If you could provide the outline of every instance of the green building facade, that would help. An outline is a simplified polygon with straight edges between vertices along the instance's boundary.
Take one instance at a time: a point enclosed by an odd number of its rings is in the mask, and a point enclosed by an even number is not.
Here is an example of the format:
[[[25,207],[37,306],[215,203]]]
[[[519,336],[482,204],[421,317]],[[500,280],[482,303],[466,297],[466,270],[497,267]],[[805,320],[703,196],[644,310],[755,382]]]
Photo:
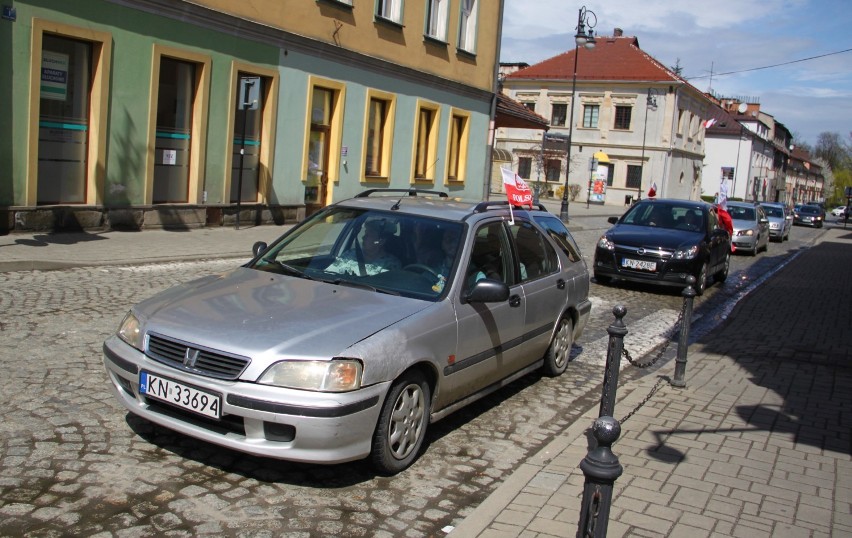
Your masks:
[[[158,0],[27,0],[5,5],[0,27],[0,41],[6,54],[0,56],[0,96],[10,112],[0,116],[0,231],[222,226],[239,219],[247,223],[293,223],[328,204],[374,187],[438,189],[468,200],[484,198],[492,92],[348,49],[186,2]],[[330,25],[340,7],[322,5],[325,0],[304,0],[309,8],[315,2]]]

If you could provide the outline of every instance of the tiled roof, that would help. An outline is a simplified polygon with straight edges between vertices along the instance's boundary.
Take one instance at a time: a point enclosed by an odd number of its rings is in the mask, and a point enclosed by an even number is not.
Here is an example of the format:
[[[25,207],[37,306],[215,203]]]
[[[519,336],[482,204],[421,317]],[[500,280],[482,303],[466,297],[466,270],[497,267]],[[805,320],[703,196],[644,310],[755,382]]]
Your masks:
[[[545,130],[549,128],[549,121],[508,96],[498,92],[495,120],[495,128],[503,127]]]
[[[603,36],[596,39],[596,45],[592,51],[579,47],[510,74],[505,78],[514,80],[533,79],[558,79],[569,80],[573,78],[574,56],[579,50],[577,70],[577,80],[680,82],[686,82],[638,47],[638,37],[609,37]]]

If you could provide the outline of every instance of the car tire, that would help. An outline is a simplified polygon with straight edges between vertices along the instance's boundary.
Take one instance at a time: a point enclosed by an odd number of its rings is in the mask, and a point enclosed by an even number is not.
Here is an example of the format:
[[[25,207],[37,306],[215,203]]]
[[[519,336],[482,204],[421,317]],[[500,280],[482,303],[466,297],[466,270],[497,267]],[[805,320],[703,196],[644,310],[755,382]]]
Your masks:
[[[715,280],[721,283],[725,282],[727,278],[729,273],[730,263],[730,252],[725,253],[725,259],[723,263],[723,267],[715,276]]]
[[[410,370],[394,382],[389,390],[382,408],[373,437],[370,457],[373,467],[378,473],[388,476],[398,473],[412,464],[416,458],[424,441],[429,420],[431,405],[431,389],[424,376],[415,370]]]
[[[573,344],[573,320],[569,317],[562,317],[558,323],[552,340],[545,354],[544,361],[542,368],[545,374],[551,377],[555,377],[560,375],[565,371],[570,360],[571,351]]]
[[[697,275],[695,275],[696,282],[693,288],[697,296],[702,296],[707,286],[707,276],[708,266],[706,262],[702,264],[702,265]]]

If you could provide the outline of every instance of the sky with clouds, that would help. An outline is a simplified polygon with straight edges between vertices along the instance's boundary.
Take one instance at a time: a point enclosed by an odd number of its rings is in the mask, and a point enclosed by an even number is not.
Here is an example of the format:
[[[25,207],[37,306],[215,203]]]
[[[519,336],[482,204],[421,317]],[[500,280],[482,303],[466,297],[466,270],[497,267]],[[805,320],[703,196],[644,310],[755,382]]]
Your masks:
[[[670,0],[600,0],[596,3],[579,4],[568,0],[505,0],[504,17],[500,58],[501,62],[525,62],[531,65],[573,49],[579,10],[584,6],[597,17],[596,35],[613,35],[613,28],[621,28],[625,36],[637,36],[641,49],[668,67],[678,64],[682,67],[682,76],[701,91],[712,91],[726,97],[750,97],[758,99],[762,110],[781,122],[801,141],[813,145],[821,132],[836,132],[849,143],[852,130],[852,0],[718,0],[694,2],[674,2]]]

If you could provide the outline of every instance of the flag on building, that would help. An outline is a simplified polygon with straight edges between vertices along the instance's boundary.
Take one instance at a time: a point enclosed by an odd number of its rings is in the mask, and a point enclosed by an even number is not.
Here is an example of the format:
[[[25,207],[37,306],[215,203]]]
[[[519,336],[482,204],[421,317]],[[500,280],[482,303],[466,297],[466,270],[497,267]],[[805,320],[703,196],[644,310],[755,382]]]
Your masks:
[[[501,168],[503,184],[506,192],[509,203],[514,206],[524,206],[528,205],[532,207],[533,196],[530,188],[523,179],[511,170],[506,168]]]
[[[656,195],[657,188],[656,183],[655,181],[650,187],[647,196],[650,198],[654,198]]]
[[[712,118],[703,122],[703,126],[707,129],[711,127],[717,122],[717,118]]]

